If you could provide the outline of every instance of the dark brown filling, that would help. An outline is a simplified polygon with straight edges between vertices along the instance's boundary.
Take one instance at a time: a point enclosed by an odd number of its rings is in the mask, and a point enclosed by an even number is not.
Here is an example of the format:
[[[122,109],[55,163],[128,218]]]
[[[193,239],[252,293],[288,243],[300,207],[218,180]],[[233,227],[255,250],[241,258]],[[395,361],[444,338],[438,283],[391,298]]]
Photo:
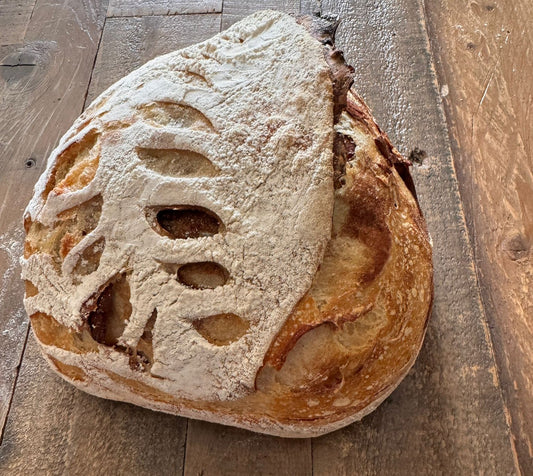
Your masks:
[[[212,236],[224,230],[223,224],[221,220],[214,212],[200,207],[184,205],[179,205],[172,207],[150,207],[146,209],[146,218],[154,230],[161,235],[174,239],[181,239],[198,238]]]
[[[304,16],[297,19],[310,33],[315,38],[324,46],[324,52],[325,58],[330,68],[330,76],[332,81],[334,100],[334,122],[337,122],[342,112],[346,109],[348,92],[353,82],[354,68],[346,63],[342,52],[335,47],[334,43],[336,30],[340,21],[325,18]]]
[[[191,208],[193,209],[163,209],[157,213],[157,221],[162,228],[174,239],[178,239],[197,238],[205,236],[211,236],[219,232],[220,224],[220,220],[216,217],[203,210]]]
[[[333,147],[334,187],[336,189],[341,188],[345,183],[346,163],[352,160],[354,156],[356,144],[351,137],[342,134],[336,133],[334,140]]]
[[[87,301],[83,305],[81,311],[82,315],[87,319],[91,336],[97,342],[109,346],[116,346],[123,333],[132,312],[132,307],[130,301],[130,289],[128,281],[128,275],[125,273],[114,276],[109,282]]]

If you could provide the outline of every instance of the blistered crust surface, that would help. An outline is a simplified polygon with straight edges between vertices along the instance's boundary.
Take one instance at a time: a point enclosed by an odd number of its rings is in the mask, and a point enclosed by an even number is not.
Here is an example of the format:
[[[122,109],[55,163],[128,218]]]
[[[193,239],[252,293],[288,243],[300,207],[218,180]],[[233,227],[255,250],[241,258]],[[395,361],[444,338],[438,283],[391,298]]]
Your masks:
[[[101,344],[80,363],[80,355],[64,350],[54,358],[66,365],[79,365],[131,379],[140,378],[158,390],[178,397],[208,400],[236,399],[252,391],[266,351],[293,308],[309,288],[330,237],[333,196],[331,162],[333,137],[331,84],[320,44],[289,17],[272,11],[256,14],[207,42],[157,58],[130,74],[103,93],[73,125],[50,156],[48,168],[35,187],[35,194],[26,212],[28,237],[22,275],[37,291],[24,302],[30,316],[47,316],[76,333],[89,324],[93,333],[102,317],[96,309],[104,304],[122,319],[96,337]],[[177,265],[211,262],[227,271],[228,281],[211,289],[197,289],[176,280]],[[211,316],[236,316],[245,334],[226,345],[215,345],[200,335],[198,321]],[[186,219],[193,223],[198,209],[216,220],[210,232],[189,238],[162,221],[181,214],[183,208],[192,209]],[[135,348],[150,337],[153,353],[149,371],[140,376],[124,349]],[[147,324],[156,311],[157,317],[149,330]]]

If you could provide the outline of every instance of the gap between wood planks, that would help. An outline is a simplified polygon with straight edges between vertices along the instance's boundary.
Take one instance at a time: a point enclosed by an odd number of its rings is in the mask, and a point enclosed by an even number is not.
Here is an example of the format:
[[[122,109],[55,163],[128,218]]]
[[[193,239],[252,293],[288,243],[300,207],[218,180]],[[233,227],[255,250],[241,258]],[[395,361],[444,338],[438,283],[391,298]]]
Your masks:
[[[102,29],[101,29],[96,50],[96,54],[95,54],[87,87],[84,96],[83,103],[82,112],[88,107],[87,100],[89,93],[91,83],[93,79],[94,70],[100,49],[101,44],[107,21],[107,13],[105,17],[104,17]]]
[[[458,1],[442,2],[426,2],[424,10],[439,79],[447,87],[443,102],[453,149],[454,157],[473,254],[477,280],[496,364],[516,461],[524,474],[533,474],[533,407],[531,396],[533,385],[533,332],[530,325],[533,302],[531,292],[531,241],[533,237],[533,176],[531,172],[531,130],[529,118],[532,100],[530,83],[527,79],[532,71],[532,8],[530,2],[469,2],[467,6]]]
[[[20,76],[16,74],[4,78],[5,102],[0,102],[0,110],[4,110],[5,129],[0,132],[0,140],[4,154],[0,163],[4,167],[5,177],[4,185],[11,183],[11,186],[3,189],[4,203],[9,200],[10,208],[15,215],[7,212],[4,206],[0,211],[0,222],[8,230],[20,230],[15,224],[20,222],[18,210],[26,205],[27,196],[34,182],[34,175],[18,168],[13,158],[39,157],[39,167],[35,167],[34,173],[43,170],[50,147],[55,145],[56,135],[64,131],[57,129],[53,120],[54,115],[67,109],[64,119],[56,119],[61,130],[62,122],[68,123],[72,100],[76,105],[75,90],[69,94],[64,92],[57,102],[45,92],[50,88],[52,68],[59,67],[52,60],[63,46],[59,36],[79,33],[78,45],[87,47],[92,44],[91,30],[102,32],[105,15],[100,8],[107,8],[105,1],[98,4],[85,4],[83,14],[78,14],[71,8],[60,5],[48,5],[38,0],[34,4],[25,29],[23,43],[9,48],[2,47],[1,53],[7,52],[7,63],[2,66],[18,68],[27,65],[33,69]],[[24,321],[15,318],[17,328],[10,340],[9,335],[0,337],[6,339],[6,346],[2,351],[11,352],[17,363],[10,375],[5,375],[7,381],[2,383],[3,390],[8,393],[7,404],[2,405],[0,417],[0,445],[4,438],[7,420],[12,408],[13,400],[28,342],[29,324],[22,308]],[[7,307],[3,320],[11,319],[21,307],[19,292],[22,288],[22,282],[17,279],[5,284],[9,289],[10,294],[4,303]],[[83,82],[83,74],[88,69],[82,57],[70,63],[74,67],[73,76]],[[18,108],[12,108],[8,100],[21,86],[29,92],[20,99]],[[68,22],[72,14],[76,20],[63,25],[55,24],[55,29],[43,30],[46,20],[55,19],[59,22]],[[23,193],[17,193],[12,190],[13,183],[21,181],[20,186],[27,185]],[[23,55],[34,57],[36,61],[21,61]],[[49,118],[42,124],[45,118],[41,111],[49,112]],[[29,135],[32,140],[21,140],[23,134]],[[2,140],[2,134],[11,134],[8,140]],[[14,57],[10,60],[17,63],[12,65],[9,59],[11,50]],[[39,98],[29,104],[34,93]],[[57,11],[67,7],[66,15]],[[18,122],[23,123],[24,127],[14,128]],[[70,85],[73,78],[65,78]],[[41,115],[36,121],[38,108]],[[57,62],[63,64],[64,56]],[[12,239],[24,239],[22,235]],[[45,93],[39,96],[39,89]],[[14,342],[17,336],[21,336],[18,341]],[[84,104],[80,104],[79,114]],[[33,106],[35,115],[31,116]],[[103,22],[98,25],[99,18]]]
[[[512,432],[511,418],[508,406],[504,397],[501,380],[497,371],[494,375],[495,382],[500,394],[504,413],[507,424],[509,428],[509,439],[515,464],[517,471],[520,471],[520,466],[516,446]],[[419,0],[422,13],[421,19],[424,23],[424,29],[427,41],[428,49],[431,55],[432,64],[435,65],[435,37],[432,41],[428,26],[428,17],[426,9],[426,0]],[[489,322],[484,304],[481,299],[480,304],[480,308],[483,314],[482,320],[487,341],[492,358],[498,368],[492,334],[490,330]],[[466,234],[466,240],[471,251],[473,264],[475,268],[475,278],[476,286],[481,297],[481,285],[479,277],[479,271],[477,268],[475,246],[470,238],[469,234]],[[449,115],[442,104],[444,119],[448,126],[447,130],[450,143],[453,143],[454,139]],[[494,68],[488,73],[489,78],[479,103],[477,111],[482,104],[491,81],[494,74]],[[459,190],[460,202],[460,209],[465,228],[468,228],[462,198]],[[440,93],[442,89],[439,76],[435,70],[435,80],[437,84],[437,89]],[[454,174],[457,178],[457,172],[455,166],[455,159],[452,164]],[[456,158],[452,151],[452,158]],[[474,121],[474,115],[471,120]]]
[[[11,393],[10,393],[4,420],[3,422],[0,422],[2,425],[0,429],[0,446],[2,445],[4,434],[6,427],[6,423],[8,419],[15,392],[15,390],[22,363],[24,357],[29,335],[30,331],[29,321],[26,330],[22,350],[19,357],[18,364],[16,367],[15,374],[13,381]]]

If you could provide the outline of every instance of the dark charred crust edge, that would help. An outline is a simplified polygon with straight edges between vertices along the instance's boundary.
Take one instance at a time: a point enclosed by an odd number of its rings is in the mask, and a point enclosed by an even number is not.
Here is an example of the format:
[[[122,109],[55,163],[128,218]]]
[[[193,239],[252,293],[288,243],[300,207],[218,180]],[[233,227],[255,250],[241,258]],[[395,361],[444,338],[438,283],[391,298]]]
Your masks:
[[[388,136],[376,123],[369,108],[360,96],[351,88],[347,97],[347,106],[346,110],[354,119],[358,120],[365,125],[369,132],[373,135],[376,146],[391,166],[395,168],[404,183],[413,196],[418,206],[418,201],[415,186],[409,168],[413,164],[409,160],[402,156],[396,148],[392,144]]]
[[[310,34],[322,44],[324,48],[324,57],[330,68],[330,75],[332,82],[334,101],[334,123],[337,122],[342,112],[346,109],[348,92],[353,83],[354,68],[346,63],[342,51],[336,48],[334,43],[336,30],[340,22],[338,18],[331,17],[305,16],[300,16],[295,20],[300,24],[306,28]]]
[[[327,16],[323,17],[305,15],[296,17],[296,22],[306,28],[312,36],[323,45],[325,58],[330,68],[330,76],[332,80],[334,100],[334,123],[337,123],[341,114],[344,110],[355,119],[364,124],[373,137],[377,148],[391,166],[395,168],[400,177],[412,195],[420,209],[414,183],[409,168],[412,164],[409,160],[402,156],[392,144],[387,134],[377,125],[369,108],[361,97],[354,91],[353,84],[354,68],[346,63],[342,51],[335,48],[335,33],[341,21],[337,17]],[[342,187],[344,179],[346,162],[353,158],[353,140],[337,133],[335,136],[333,148],[334,185],[336,189]]]
[[[370,109],[359,94],[354,90],[353,85],[354,68],[346,64],[343,53],[334,47],[334,38],[336,30],[340,22],[336,19],[305,15],[296,18],[297,23],[305,27],[311,35],[323,44],[325,58],[330,68],[330,74],[333,84],[334,114],[334,125],[338,122],[341,113],[345,111],[354,119],[361,123],[373,137],[376,146],[389,165],[388,174],[394,168],[413,197],[420,215],[422,215],[413,180],[409,170],[413,163],[401,155],[391,142],[388,136],[375,121]],[[344,180],[346,163],[353,158],[356,145],[350,137],[336,133],[333,146],[334,189],[342,187]],[[289,353],[301,337],[309,331],[321,325],[329,325],[339,329],[345,322],[353,321],[370,311],[371,307],[362,312],[356,313],[337,322],[330,319],[318,322],[310,323],[300,328],[290,341],[281,354],[274,358],[270,364],[277,370],[281,369]],[[431,313],[434,293],[432,281],[431,286],[431,302],[425,320],[424,335]],[[425,235],[428,236],[427,225],[422,219],[417,221]],[[266,366],[268,351],[258,373]],[[254,389],[258,389],[256,380]]]

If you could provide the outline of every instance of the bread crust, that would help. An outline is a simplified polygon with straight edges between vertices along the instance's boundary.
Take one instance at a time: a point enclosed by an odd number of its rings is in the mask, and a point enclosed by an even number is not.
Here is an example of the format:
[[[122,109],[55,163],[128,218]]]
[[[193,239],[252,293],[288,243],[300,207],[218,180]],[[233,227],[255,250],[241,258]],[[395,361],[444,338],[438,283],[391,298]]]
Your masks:
[[[97,320],[94,313],[106,298],[104,290],[83,309],[84,320],[77,326],[65,325],[45,311],[32,312],[30,316],[34,333],[53,369],[78,388],[101,397],[130,402],[159,411],[226,424],[283,437],[302,437],[317,436],[333,431],[361,418],[375,409],[396,387],[411,368],[422,344],[433,300],[433,272],[430,239],[416,197],[406,161],[375,122],[370,110],[352,86],[345,94],[345,104],[336,115],[334,132],[347,146],[347,151],[339,166],[334,192],[331,235],[311,284],[280,326],[264,353],[262,364],[255,376],[255,387],[237,398],[215,399],[197,399],[171,394],[153,385],[153,378],[146,372],[153,360],[150,328],[140,339],[145,362],[118,340],[123,329],[119,324],[97,340],[92,327]],[[83,210],[76,210],[72,218],[68,213],[54,232],[54,246],[41,238],[43,225],[35,226],[26,220],[26,260],[33,254],[44,253],[65,257],[79,240],[79,222],[93,227]],[[94,176],[97,160],[90,156],[72,162],[70,170],[81,169],[68,177],[82,188]],[[117,350],[129,355],[133,373],[121,374],[105,364]],[[26,298],[30,299],[41,292],[32,282],[32,275],[26,274]],[[97,265],[97,248],[88,252],[86,261]],[[105,288],[124,289],[120,276]],[[272,14],[273,19],[288,21],[283,14]],[[122,291],[122,302],[129,303],[128,291]],[[330,79],[329,94],[335,89]]]

